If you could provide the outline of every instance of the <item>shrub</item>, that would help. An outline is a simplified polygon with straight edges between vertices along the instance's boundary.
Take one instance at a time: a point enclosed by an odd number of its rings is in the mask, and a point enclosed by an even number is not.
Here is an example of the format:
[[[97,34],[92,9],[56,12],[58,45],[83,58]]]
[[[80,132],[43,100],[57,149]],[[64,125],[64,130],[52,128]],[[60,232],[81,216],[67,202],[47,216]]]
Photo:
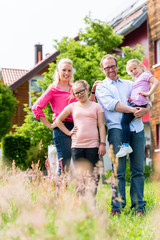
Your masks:
[[[45,170],[45,162],[47,154],[47,149],[43,144],[42,146],[41,141],[39,144],[35,146],[31,146],[27,152],[27,159],[25,160],[26,164],[27,167],[30,168],[33,162],[34,164],[37,163],[39,160],[39,166],[40,170]]]
[[[0,140],[7,134],[11,126],[11,120],[14,114],[17,101],[9,87],[5,86],[7,85],[2,85],[0,82]]]
[[[26,169],[27,150],[30,148],[30,139],[29,137],[25,137],[21,135],[13,134],[14,135],[10,134],[11,135],[6,135],[2,140],[2,160],[10,166],[11,166],[13,159],[15,162],[16,166],[23,170]]]

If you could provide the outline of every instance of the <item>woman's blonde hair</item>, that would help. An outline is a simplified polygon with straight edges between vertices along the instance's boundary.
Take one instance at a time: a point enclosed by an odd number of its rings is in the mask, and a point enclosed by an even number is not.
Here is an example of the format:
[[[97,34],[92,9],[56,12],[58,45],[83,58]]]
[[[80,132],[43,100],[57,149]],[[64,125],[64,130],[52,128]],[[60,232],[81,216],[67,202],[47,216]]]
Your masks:
[[[140,66],[141,67],[143,72],[147,71],[146,70],[146,68],[142,62],[137,59],[132,59],[128,61],[127,60],[126,69],[128,74],[130,74],[129,67],[132,65]]]
[[[53,85],[56,86],[59,84],[60,80],[59,70],[58,72],[57,69],[60,69],[63,64],[70,64],[72,68],[72,76],[69,82],[70,87],[71,86],[74,80],[74,74],[75,70],[73,68],[73,64],[72,60],[71,60],[67,58],[62,58],[64,59],[61,59],[58,63],[54,73],[53,78],[54,82],[53,80]]]

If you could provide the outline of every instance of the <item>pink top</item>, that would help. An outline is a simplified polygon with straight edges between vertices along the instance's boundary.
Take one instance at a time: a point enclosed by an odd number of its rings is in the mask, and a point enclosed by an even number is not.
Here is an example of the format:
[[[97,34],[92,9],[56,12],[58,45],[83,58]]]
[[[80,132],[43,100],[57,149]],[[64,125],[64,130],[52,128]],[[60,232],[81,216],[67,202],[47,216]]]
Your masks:
[[[148,92],[149,90],[150,84],[149,79],[153,76],[148,70],[147,72],[143,72],[140,76],[136,78],[134,83],[133,86],[131,94],[131,103],[134,103],[139,106],[144,105],[148,103],[149,99],[148,97],[145,97],[138,93],[141,91]]]
[[[72,148],[92,148],[99,147],[99,136],[97,126],[98,118],[98,114],[102,112],[104,112],[102,108],[98,103],[92,102],[91,103],[87,108],[82,108],[82,106],[77,102],[76,102],[69,104],[65,109],[67,110],[69,114],[72,114],[74,123],[74,126],[78,126],[78,130],[77,133],[72,135]]]
[[[65,91],[61,88],[59,86],[55,87],[52,85],[48,87],[48,88],[42,95],[42,96],[38,98],[38,99],[34,104],[32,108],[32,110],[38,120],[40,116],[46,117],[45,116],[42,110],[49,102],[54,113],[52,120],[53,120],[54,122],[57,117],[68,104],[76,101],[76,99],[74,98],[70,99],[71,93]],[[72,116],[70,114],[65,120],[65,121],[72,122],[73,120]],[[71,92],[71,87],[70,90]]]

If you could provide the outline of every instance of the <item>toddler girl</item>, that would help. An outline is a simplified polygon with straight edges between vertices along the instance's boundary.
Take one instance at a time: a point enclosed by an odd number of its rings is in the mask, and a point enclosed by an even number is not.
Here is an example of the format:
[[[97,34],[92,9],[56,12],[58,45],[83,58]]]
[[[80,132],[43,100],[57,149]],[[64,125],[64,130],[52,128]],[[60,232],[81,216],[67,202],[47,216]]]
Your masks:
[[[130,97],[128,99],[130,106],[135,107],[146,107],[148,103],[149,99],[149,95],[150,97],[159,85],[159,81],[148,71],[146,71],[145,67],[142,62],[141,62],[137,59],[132,59],[127,62],[126,69],[129,75],[136,79],[135,80],[133,84],[133,86]],[[122,117],[122,122],[121,120],[122,128],[122,145],[120,149],[116,155],[116,157],[122,157],[126,155],[131,153],[133,151],[130,145],[129,146],[130,136],[130,127],[129,125],[131,121],[135,118],[133,113],[124,113]],[[150,84],[152,84],[151,88],[150,89]]]

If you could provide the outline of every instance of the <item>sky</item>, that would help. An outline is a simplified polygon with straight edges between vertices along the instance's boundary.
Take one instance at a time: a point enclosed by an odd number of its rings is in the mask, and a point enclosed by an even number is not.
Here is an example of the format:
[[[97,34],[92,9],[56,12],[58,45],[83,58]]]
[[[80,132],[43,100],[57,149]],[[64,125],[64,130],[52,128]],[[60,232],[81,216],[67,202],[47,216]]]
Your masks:
[[[29,69],[33,67],[35,63],[35,44],[39,43],[43,45],[43,58],[45,58],[47,53],[52,54],[55,50],[53,47],[55,39],[59,41],[65,36],[73,38],[77,35],[80,29],[85,27],[84,18],[90,13],[92,19],[97,19],[108,22],[110,21],[137,0],[78,0],[26,0],[1,0],[0,3],[0,45],[0,69],[2,68]]]

